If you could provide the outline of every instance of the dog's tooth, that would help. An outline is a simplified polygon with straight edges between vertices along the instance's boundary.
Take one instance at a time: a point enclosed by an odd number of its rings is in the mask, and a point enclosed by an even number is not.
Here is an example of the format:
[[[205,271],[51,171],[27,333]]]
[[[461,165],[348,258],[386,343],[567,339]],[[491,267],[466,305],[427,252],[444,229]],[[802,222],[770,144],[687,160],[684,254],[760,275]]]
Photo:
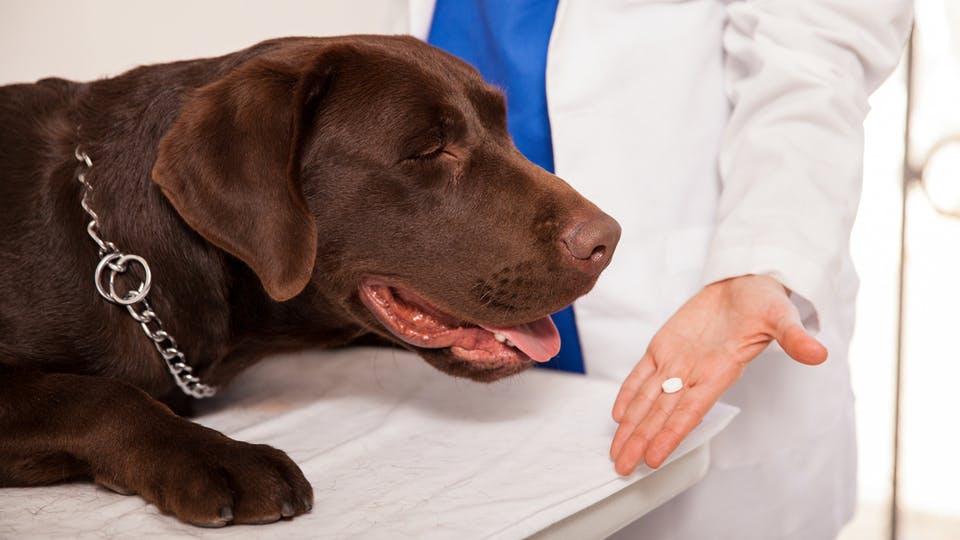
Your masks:
[[[508,339],[504,342],[507,346],[515,348],[516,347],[514,343],[513,343]]]
[[[507,341],[507,339],[504,335],[499,333],[494,333],[494,338],[499,342],[503,343]]]

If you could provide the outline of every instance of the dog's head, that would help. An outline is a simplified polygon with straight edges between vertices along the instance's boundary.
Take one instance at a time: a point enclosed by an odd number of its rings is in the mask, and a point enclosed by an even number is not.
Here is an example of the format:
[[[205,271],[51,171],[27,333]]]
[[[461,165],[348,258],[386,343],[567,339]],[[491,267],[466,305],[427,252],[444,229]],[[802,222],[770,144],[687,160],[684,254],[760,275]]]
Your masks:
[[[550,358],[559,350],[559,336],[548,316],[588,291],[611,258],[621,232],[617,223],[555,176],[530,163],[515,149],[506,129],[505,99],[464,62],[410,37],[372,37],[282,41],[194,93],[162,141],[152,177],[185,221],[206,239],[250,266],[274,301],[290,300],[312,283],[325,302],[339,305],[357,324],[412,349],[443,371],[480,380],[493,380]]]

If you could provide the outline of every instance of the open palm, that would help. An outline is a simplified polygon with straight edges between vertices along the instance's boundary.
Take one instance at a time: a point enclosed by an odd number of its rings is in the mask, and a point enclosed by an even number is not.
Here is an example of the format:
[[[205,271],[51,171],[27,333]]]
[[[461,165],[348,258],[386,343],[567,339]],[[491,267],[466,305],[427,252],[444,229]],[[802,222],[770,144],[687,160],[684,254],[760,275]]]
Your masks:
[[[723,393],[738,380],[746,366],[774,340],[796,361],[814,366],[827,359],[827,349],[804,329],[797,309],[789,299],[787,290],[774,278],[764,275],[747,275],[710,284],[694,296],[673,315],[653,338],[646,352],[623,384],[613,407],[613,418],[619,424],[610,449],[617,473],[630,475],[642,460],[650,467],[658,467],[702,419]],[[664,380],[677,376],[683,380],[683,388],[677,393],[664,393],[660,387]]]

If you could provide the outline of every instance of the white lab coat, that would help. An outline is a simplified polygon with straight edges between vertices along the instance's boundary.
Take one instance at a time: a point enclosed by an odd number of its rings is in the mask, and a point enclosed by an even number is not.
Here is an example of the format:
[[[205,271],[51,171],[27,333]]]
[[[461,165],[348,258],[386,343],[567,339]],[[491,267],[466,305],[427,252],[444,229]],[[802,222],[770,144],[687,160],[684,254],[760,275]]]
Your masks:
[[[547,94],[557,173],[619,221],[624,232],[614,260],[593,291],[575,305],[588,374],[622,382],[664,320],[705,284],[748,273],[770,273],[791,289],[806,324],[831,351],[827,364],[813,368],[793,362],[775,345],[758,357],[722,399],[743,409],[740,415],[713,443],[711,470],[702,482],[620,533],[623,538],[666,539],[814,539],[834,537],[854,511],[856,465],[852,397],[847,359],[857,281],[847,245],[859,198],[867,97],[896,66],[909,31],[912,7],[910,0],[560,0],[548,53]],[[434,0],[410,0],[407,31],[424,39],[429,29]]]

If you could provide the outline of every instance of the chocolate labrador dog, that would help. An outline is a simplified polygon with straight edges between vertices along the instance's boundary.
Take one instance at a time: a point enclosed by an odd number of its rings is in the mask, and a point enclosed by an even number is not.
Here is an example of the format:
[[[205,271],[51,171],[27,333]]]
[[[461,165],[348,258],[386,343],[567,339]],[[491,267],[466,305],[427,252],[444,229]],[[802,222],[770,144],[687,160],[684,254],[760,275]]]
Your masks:
[[[493,381],[556,355],[560,339],[548,316],[588,291],[610,260],[620,235],[619,225],[562,181],[524,159],[507,136],[504,98],[465,63],[408,36],[275,39],[223,57],[141,67],[114,78],[84,84],[57,79],[0,87],[0,486],[35,486],[84,477],[122,493],[135,493],[183,521],[204,526],[275,521],[310,511],[313,491],[297,466],[279,449],[235,441],[183,418],[194,398],[206,396],[269,352],[380,341],[411,349],[441,371],[480,381]]]

